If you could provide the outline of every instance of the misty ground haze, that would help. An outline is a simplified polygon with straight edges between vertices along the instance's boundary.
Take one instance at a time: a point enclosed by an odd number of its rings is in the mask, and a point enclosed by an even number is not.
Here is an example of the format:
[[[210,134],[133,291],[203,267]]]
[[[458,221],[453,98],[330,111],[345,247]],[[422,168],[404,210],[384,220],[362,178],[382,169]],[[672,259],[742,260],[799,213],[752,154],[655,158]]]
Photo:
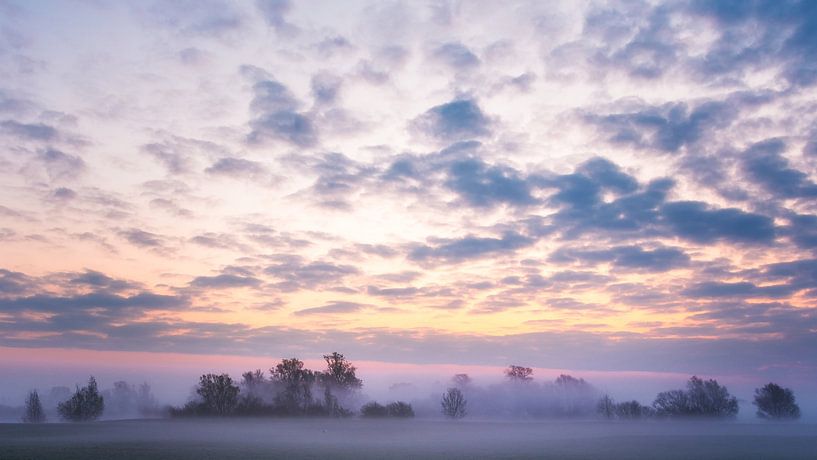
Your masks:
[[[129,459],[184,459],[217,458],[229,459],[280,458],[556,458],[563,459],[596,458],[612,459],[639,458],[688,459],[812,459],[817,441],[817,426],[810,424],[758,424],[711,422],[639,422],[625,423],[590,421],[450,421],[419,419],[411,420],[263,419],[209,419],[205,420],[165,420],[105,422],[90,424],[0,425],[0,443],[3,447],[3,460],[12,460],[33,458],[71,460],[91,457]]]

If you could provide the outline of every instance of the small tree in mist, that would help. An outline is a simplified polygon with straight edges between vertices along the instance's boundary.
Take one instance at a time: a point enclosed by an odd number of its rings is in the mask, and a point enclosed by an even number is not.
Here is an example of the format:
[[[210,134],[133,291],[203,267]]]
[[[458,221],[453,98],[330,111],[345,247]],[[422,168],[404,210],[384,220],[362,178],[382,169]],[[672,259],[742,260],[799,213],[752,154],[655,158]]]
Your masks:
[[[770,383],[760,388],[756,389],[753,404],[758,407],[756,413],[759,418],[774,420],[793,420],[800,418],[800,409],[795,400],[792,389],[784,388],[774,383]]]
[[[41,423],[46,421],[46,416],[44,411],[37,390],[32,390],[27,396],[25,404],[25,413],[22,420],[26,423]]]
[[[615,402],[608,394],[604,394],[599,400],[597,404],[597,412],[603,417],[607,419],[611,419],[615,417]]]
[[[351,411],[342,406],[348,404],[353,397],[353,394],[362,387],[363,381],[356,376],[356,367],[345,358],[343,354],[336,352],[323,356],[327,366],[326,371],[316,373],[316,377],[318,381],[324,388],[324,408],[330,416],[346,416],[351,415]]]
[[[533,372],[532,368],[515,365],[511,365],[504,371],[507,378],[512,382],[516,383],[520,383],[529,382],[533,380]]]
[[[386,407],[387,412],[389,417],[404,418],[408,418],[416,416],[411,405],[402,401],[397,401],[389,404]]]
[[[644,407],[637,401],[633,400],[631,401],[622,402],[615,405],[615,415],[620,419],[639,419],[647,415]]]
[[[239,389],[228,374],[206,374],[201,376],[196,392],[201,398],[201,405],[205,412],[210,414],[222,416],[232,413],[236,408],[238,401]]]
[[[467,402],[461,390],[457,388],[448,388],[442,397],[441,404],[442,413],[447,417],[454,419],[458,419],[464,417],[466,414],[466,410]]]
[[[63,402],[58,405],[58,412],[63,419],[69,421],[87,421],[94,420],[101,416],[104,410],[104,399],[99,393],[96,380],[91,376],[86,387],[78,388],[71,398]]]
[[[362,417],[371,418],[387,417],[388,411],[386,407],[376,402],[372,401],[372,402],[367,403],[361,407],[360,412]]]
[[[653,404],[657,415],[668,416],[691,416],[725,418],[735,417],[738,412],[738,403],[736,398],[730,395],[726,387],[721,385],[715,380],[711,379],[705,381],[693,375],[687,383],[687,390],[675,390],[659,393]]]
[[[293,414],[306,412],[312,404],[312,386],[316,379],[315,373],[309,369],[305,369],[302,361],[296,358],[284,359],[280,363],[270,370],[271,374],[271,379],[282,387],[281,393],[276,396],[276,402],[288,412]]]
[[[472,380],[468,374],[460,373],[462,374],[455,374],[452,378],[452,382],[455,387],[464,390],[468,388],[472,385]]]

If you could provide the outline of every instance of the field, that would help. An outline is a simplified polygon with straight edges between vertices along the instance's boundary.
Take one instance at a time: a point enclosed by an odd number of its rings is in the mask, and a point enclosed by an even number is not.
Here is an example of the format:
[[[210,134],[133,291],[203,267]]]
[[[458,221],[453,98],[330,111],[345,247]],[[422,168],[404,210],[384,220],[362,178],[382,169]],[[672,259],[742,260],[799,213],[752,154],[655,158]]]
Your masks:
[[[814,459],[817,454],[817,426],[810,424],[755,424],[700,422],[609,423],[596,421],[555,421],[515,422],[466,420],[455,422],[437,420],[229,419],[225,420],[154,420],[108,421],[78,424],[46,424],[42,425],[0,424],[0,459],[169,459],[340,458],[538,458],[569,459],[597,458],[608,459],[643,458],[681,459]]]

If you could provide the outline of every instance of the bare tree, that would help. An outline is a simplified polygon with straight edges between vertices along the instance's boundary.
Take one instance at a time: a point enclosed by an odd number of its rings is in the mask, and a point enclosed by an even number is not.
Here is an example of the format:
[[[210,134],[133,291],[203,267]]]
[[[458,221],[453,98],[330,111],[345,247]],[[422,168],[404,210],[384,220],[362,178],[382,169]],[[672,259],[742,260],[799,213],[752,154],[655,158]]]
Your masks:
[[[797,419],[800,417],[800,409],[796,402],[792,389],[784,388],[774,383],[770,383],[760,388],[756,389],[753,404],[757,406],[757,416],[761,418],[774,420]]]
[[[25,405],[25,413],[22,420],[26,423],[41,423],[46,421],[46,416],[41,403],[37,390],[32,390],[27,397]]]
[[[604,394],[599,400],[597,404],[597,412],[603,417],[607,419],[612,419],[615,415],[615,405],[614,401],[608,394]]]
[[[515,365],[510,365],[505,371],[506,377],[512,382],[527,382],[532,381],[533,377],[532,376],[533,372],[532,368]]]
[[[448,388],[445,394],[443,394],[441,402],[442,413],[447,417],[454,419],[458,419],[464,417],[466,414],[466,410],[467,402],[461,390],[457,388]]]

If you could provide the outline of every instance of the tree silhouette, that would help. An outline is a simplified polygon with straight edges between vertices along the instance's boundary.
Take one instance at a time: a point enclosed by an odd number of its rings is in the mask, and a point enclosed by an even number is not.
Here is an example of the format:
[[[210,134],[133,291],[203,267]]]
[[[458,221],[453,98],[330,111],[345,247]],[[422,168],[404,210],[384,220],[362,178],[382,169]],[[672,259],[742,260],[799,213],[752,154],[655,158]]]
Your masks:
[[[386,407],[387,412],[390,417],[406,418],[415,417],[414,411],[411,405],[407,403],[400,401],[389,403]]]
[[[459,374],[455,374],[452,378],[452,382],[454,386],[461,389],[465,389],[471,386],[472,380],[468,374],[463,373]]]
[[[315,381],[316,377],[314,372],[304,368],[304,363],[295,357],[290,359],[283,359],[280,364],[270,370],[271,374],[271,379],[282,386],[282,392],[276,397],[276,401],[286,410],[291,413],[303,413],[307,411],[312,403],[312,386]]]
[[[81,388],[77,387],[76,391],[71,398],[63,402],[58,405],[58,412],[64,420],[71,421],[88,421],[97,419],[104,412],[104,398],[99,394],[96,380],[91,375],[87,386]]]
[[[25,413],[22,420],[26,423],[41,423],[46,421],[46,417],[37,391],[34,390],[29,393],[25,403]]]
[[[512,382],[530,382],[533,378],[532,376],[533,372],[532,368],[515,365],[510,365],[505,371],[506,377]]]
[[[201,404],[204,410],[208,413],[221,416],[230,414],[235,410],[238,400],[239,389],[228,374],[206,374],[201,376],[196,392],[202,399]]]
[[[791,389],[784,388],[774,383],[770,383],[760,388],[756,389],[753,403],[758,409],[756,413],[758,417],[766,419],[778,420],[791,419],[798,419],[800,416],[800,408],[796,403],[794,395]]]
[[[458,419],[464,417],[466,414],[466,410],[467,402],[461,390],[457,388],[448,388],[442,397],[441,404],[442,413],[447,417],[454,419]]]
[[[632,401],[622,402],[615,405],[615,413],[618,418],[623,419],[638,419],[645,415],[644,407],[637,401],[633,400]]]
[[[737,416],[738,411],[738,403],[736,398],[730,395],[726,387],[718,384],[716,380],[711,379],[705,381],[693,375],[687,383],[687,390],[675,390],[659,393],[653,404],[657,415],[670,416],[686,416],[719,417],[728,418]]]
[[[360,410],[361,416],[369,418],[385,417],[388,415],[388,411],[386,407],[376,402],[372,401],[362,406]]]
[[[356,377],[356,367],[351,364],[343,355],[337,352],[323,356],[327,365],[327,370],[321,374],[323,383],[328,384],[337,389],[344,391],[349,391],[361,388],[363,383],[362,380]]]
[[[604,394],[599,400],[597,404],[597,412],[603,417],[607,419],[612,419],[615,415],[615,405],[614,401],[608,394]]]

